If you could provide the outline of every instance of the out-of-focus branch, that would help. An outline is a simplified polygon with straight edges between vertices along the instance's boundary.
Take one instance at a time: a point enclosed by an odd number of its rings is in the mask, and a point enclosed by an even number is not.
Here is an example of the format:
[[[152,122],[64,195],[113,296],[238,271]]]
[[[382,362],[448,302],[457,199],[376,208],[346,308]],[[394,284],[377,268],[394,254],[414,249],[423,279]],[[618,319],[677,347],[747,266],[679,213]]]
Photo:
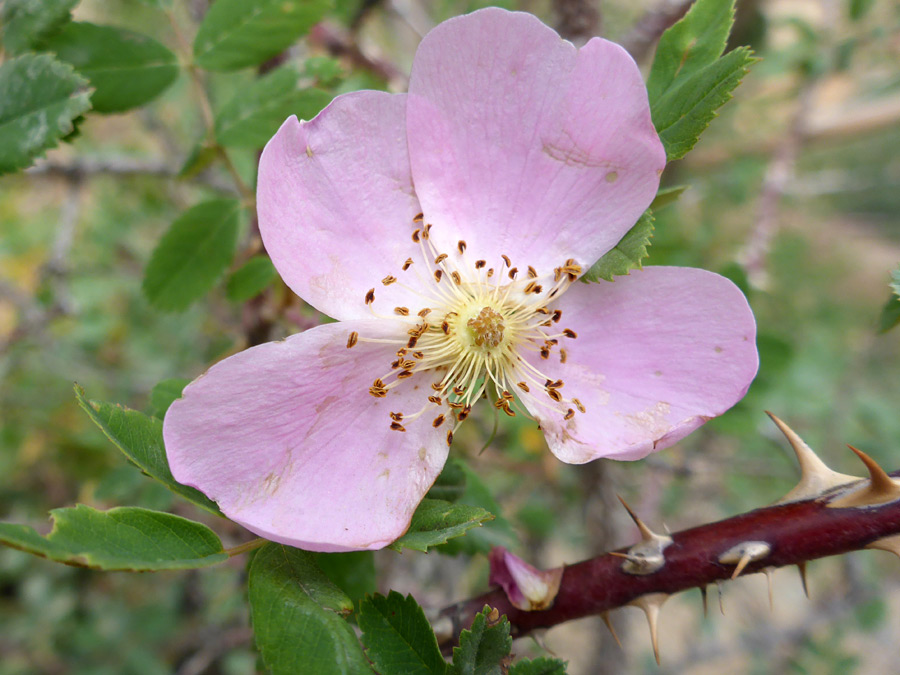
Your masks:
[[[556,17],[555,28],[560,35],[578,45],[582,45],[593,37],[600,34],[601,24],[601,16],[598,4],[595,0],[553,0],[553,10]]]
[[[332,22],[322,21],[314,26],[308,36],[308,44],[312,47],[326,51],[335,58],[346,58],[355,66],[369,71],[386,81],[393,88],[400,90],[405,89],[408,75],[386,60],[370,56],[364,53],[355,42],[351,33],[342,27]]]

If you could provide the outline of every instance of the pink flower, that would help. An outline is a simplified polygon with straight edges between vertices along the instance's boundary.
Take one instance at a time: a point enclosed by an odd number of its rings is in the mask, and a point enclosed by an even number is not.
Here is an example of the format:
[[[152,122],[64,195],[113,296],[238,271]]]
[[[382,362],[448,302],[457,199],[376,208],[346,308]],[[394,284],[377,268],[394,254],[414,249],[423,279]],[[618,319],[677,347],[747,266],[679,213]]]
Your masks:
[[[552,452],[564,462],[583,463],[601,457],[637,459],[673,443],[741,399],[756,371],[755,323],[742,293],[726,279],[703,270],[652,267],[605,284],[574,283],[585,270],[619,241],[654,198],[666,157],[651,122],[647,94],[637,67],[622,47],[596,38],[579,50],[528,14],[488,9],[444,22],[427,35],[417,51],[407,95],[365,91],[339,96],[310,123],[288,118],[261,155],[257,209],[265,246],[285,282],[308,303],[339,321],[231,356],[189,385],[165,417],[164,438],[175,479],[204,491],[233,520],[271,540],[322,552],[381,548],[405,533],[413,512],[445,464],[454,429],[483,394],[506,414],[527,414],[541,425]]]

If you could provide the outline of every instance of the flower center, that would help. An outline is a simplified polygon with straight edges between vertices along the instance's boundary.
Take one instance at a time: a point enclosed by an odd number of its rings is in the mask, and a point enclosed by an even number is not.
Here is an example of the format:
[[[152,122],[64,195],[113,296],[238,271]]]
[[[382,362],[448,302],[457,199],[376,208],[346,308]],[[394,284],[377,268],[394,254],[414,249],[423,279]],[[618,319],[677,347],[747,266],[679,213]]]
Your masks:
[[[460,241],[452,254],[437,251],[430,239],[431,224],[416,228],[411,237],[419,245],[428,271],[423,276],[409,258],[400,266],[403,273],[412,270],[413,282],[407,285],[391,274],[381,280],[384,287],[397,283],[423,300],[423,306],[410,316],[415,308],[395,307],[391,318],[409,323],[406,340],[369,339],[351,332],[347,345],[348,349],[361,341],[397,344],[398,348],[386,374],[374,381],[368,392],[376,398],[386,397],[389,391],[420,373],[433,378],[430,394],[426,389],[421,410],[390,412],[390,428],[403,432],[406,424],[433,410],[432,426],[440,427],[448,417],[456,417],[454,427],[446,434],[449,445],[456,427],[468,416],[475,401],[490,394],[494,399],[495,408],[515,417],[514,405],[529,418],[521,400],[528,400],[529,407],[547,407],[562,413],[567,420],[586,410],[577,398],[566,399],[560,390],[565,382],[546,377],[532,361],[548,360],[553,353],[564,363],[568,355],[559,340],[577,338],[574,330],[557,328],[563,312],[550,306],[581,274],[581,267],[571,258],[555,270],[552,278],[543,279],[532,266],[521,276],[507,255],[497,267],[488,267],[485,260],[466,261],[466,242]],[[374,287],[364,297],[371,308],[375,295]],[[417,225],[423,222],[421,214],[414,220]]]
[[[490,307],[484,306],[477,316],[469,319],[466,323],[473,341],[476,346],[483,346],[492,349],[499,346],[503,338],[504,323],[502,315]]]

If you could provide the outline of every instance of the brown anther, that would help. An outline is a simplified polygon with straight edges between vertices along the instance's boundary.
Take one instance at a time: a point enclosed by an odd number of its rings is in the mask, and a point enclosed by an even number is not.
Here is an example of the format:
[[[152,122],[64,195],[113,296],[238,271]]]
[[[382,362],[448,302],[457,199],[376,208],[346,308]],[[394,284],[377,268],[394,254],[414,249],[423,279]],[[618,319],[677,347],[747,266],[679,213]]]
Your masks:
[[[405,271],[413,264],[413,262],[412,258],[407,258],[402,267],[402,270]]]
[[[453,437],[453,433],[452,431],[448,431],[447,436],[447,443],[449,447],[452,443]]]
[[[375,298],[375,294],[374,293],[375,289],[373,288],[366,293],[365,298],[365,304],[369,305],[373,303]]]
[[[562,268],[556,267],[558,268],[554,268],[554,282],[559,282],[562,276],[563,272]]]
[[[406,430],[400,423],[396,422],[392,422],[390,426],[391,429],[396,431],[405,432]]]
[[[443,262],[449,256],[445,253],[440,253],[435,259],[433,264],[437,265]]]
[[[518,272],[517,268],[514,267],[509,270],[508,275],[509,278],[514,280],[516,277]]]
[[[392,369],[396,369],[400,368],[401,361],[402,360],[398,359],[391,363],[391,367]]]
[[[562,310],[558,309],[554,309],[553,312],[552,321],[556,323],[561,319],[562,314]]]
[[[358,334],[355,330],[349,334],[347,342],[347,349],[351,348],[357,344],[358,340]]]
[[[442,331],[445,335],[449,335],[449,331],[450,327],[448,322],[447,321],[443,321],[441,325],[441,329]]]
[[[414,374],[415,373],[409,370],[404,370],[397,374],[397,379],[405,379],[413,376]]]
[[[441,397],[434,395],[430,395],[428,398],[429,402],[433,403],[437,405],[442,405],[442,401]]]
[[[410,337],[407,343],[407,348],[411,349],[415,347],[417,343],[418,337],[418,336],[413,335],[415,336]]]
[[[489,268],[487,272],[487,278],[491,278],[493,276],[494,272],[494,268]]]
[[[442,383],[440,382],[436,382],[438,383],[431,383],[431,385],[430,385],[433,390],[438,392],[442,391],[443,387]]]
[[[552,321],[548,319],[547,321],[541,323],[540,326],[543,327],[549,327],[552,325]]]
[[[415,244],[420,242],[420,234],[421,230],[419,229],[415,229],[412,234],[412,240]]]
[[[406,355],[408,350],[404,347],[397,350],[396,355],[401,358]]]
[[[564,420],[568,420],[572,419],[575,415],[575,410],[570,408],[569,408],[564,416]]]
[[[560,388],[564,386],[564,381],[560,379],[548,383],[547,386],[553,388]]]
[[[528,266],[528,274],[530,278],[537,278],[538,275],[536,271],[532,266]]]
[[[548,359],[550,354],[550,350],[547,346],[543,346],[540,350],[540,354],[541,358],[546,359]]]
[[[434,428],[437,428],[441,426],[445,419],[445,417],[442,413],[441,415],[439,415],[433,420],[432,424]]]
[[[413,222],[422,222],[424,219],[424,214],[420,212],[413,218]]]
[[[558,390],[551,388],[547,388],[546,391],[548,395],[553,401],[557,402],[561,402],[562,396]]]
[[[535,294],[540,294],[542,291],[542,285],[538,284],[536,284],[533,289],[532,292]]]
[[[465,405],[459,402],[448,401],[448,406],[453,409],[458,410],[463,408],[464,406]]]
[[[457,413],[457,420],[461,422],[467,418],[471,411],[472,407],[468,405],[463,408]]]
[[[422,231],[422,235],[423,239],[428,240],[429,238],[430,229],[432,228],[432,224],[426,224],[423,230]]]
[[[394,310],[395,313],[402,316],[408,316],[409,314],[409,309],[405,307],[395,307]]]
[[[439,283],[441,281],[443,274],[442,270],[439,269],[434,271],[434,277],[435,281]]]
[[[504,390],[501,394],[502,398],[506,400],[510,400],[510,401],[514,399],[514,395],[510,392],[508,390]]]
[[[554,339],[550,339],[546,340],[546,344],[549,346],[554,346],[559,344],[559,342],[557,339],[553,338]]]
[[[423,308],[416,314],[419,316],[423,318],[425,318],[432,310],[429,308]]]
[[[548,299],[552,299],[553,298],[557,295],[559,290],[558,288],[554,288],[548,295]]]
[[[536,283],[532,281],[527,284],[524,290],[525,295],[526,294],[531,293],[537,285]]]
[[[386,389],[379,389],[372,386],[369,390],[370,395],[377,398],[381,398],[386,397],[387,393]]]
[[[461,283],[461,277],[459,273],[459,272],[455,270],[451,272],[451,277],[456,285],[460,285]]]
[[[460,386],[455,386],[452,391],[455,395],[459,396],[463,396],[465,393],[465,388]]]
[[[585,407],[580,401],[578,398],[573,398],[571,402],[575,405],[579,412],[583,413],[587,412]]]
[[[416,359],[423,359],[425,354],[421,351],[417,351],[413,353],[413,358]]]
[[[504,399],[501,398],[494,401],[493,406],[498,409],[502,407],[505,403]]]
[[[530,392],[530,388],[526,382],[522,381],[517,383],[517,386],[521,389],[527,393]]]
[[[396,282],[397,280],[394,276],[390,275],[389,275],[382,279],[381,283],[386,286]]]
[[[560,363],[566,363],[567,357],[567,352],[564,348],[560,348]]]
[[[504,400],[504,404],[501,408],[505,414],[511,417],[515,417],[516,413],[511,409],[509,402],[505,401]]]
[[[403,414],[401,413],[390,412],[389,415],[392,420],[398,422],[402,421],[403,417]]]
[[[475,263],[475,268],[477,269],[481,269],[485,267],[486,265],[486,261],[484,260],[477,260]]]
[[[501,256],[505,263],[508,268],[511,267],[511,262],[510,258],[506,255],[501,254]]]
[[[563,334],[565,337],[574,339],[577,338],[577,333],[571,329],[567,328],[563,330]]]
[[[408,359],[399,361],[400,367],[407,370],[415,367],[416,363],[414,360]]]
[[[465,241],[463,240],[459,240],[458,242],[457,249],[460,254],[463,254],[465,251],[467,246]]]
[[[576,263],[575,259],[568,259],[565,264],[561,269],[568,277],[569,281],[574,281],[582,274],[582,267]]]
[[[544,314],[545,315],[549,315],[550,311],[545,307],[541,307],[534,310],[538,313]]]

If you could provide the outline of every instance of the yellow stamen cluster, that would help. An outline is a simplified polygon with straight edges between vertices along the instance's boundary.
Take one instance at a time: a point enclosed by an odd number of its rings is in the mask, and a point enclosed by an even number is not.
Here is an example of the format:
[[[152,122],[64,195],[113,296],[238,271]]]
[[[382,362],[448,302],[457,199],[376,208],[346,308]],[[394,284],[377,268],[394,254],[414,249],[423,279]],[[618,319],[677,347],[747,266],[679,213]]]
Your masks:
[[[381,282],[386,286],[396,284],[423,298],[424,307],[394,307],[391,319],[409,321],[405,339],[386,340],[399,346],[386,374],[374,381],[368,392],[376,398],[384,398],[393,387],[403,386],[403,381],[424,372],[434,377],[431,395],[423,394],[423,408],[411,414],[390,412],[390,428],[403,432],[406,424],[433,409],[432,427],[441,427],[448,416],[455,416],[457,425],[469,415],[475,401],[493,391],[495,408],[515,417],[514,405],[527,416],[521,403],[523,397],[532,406],[548,407],[569,419],[586,410],[579,400],[564,398],[562,379],[552,380],[522,356],[531,351],[548,360],[561,338],[576,339],[574,330],[556,328],[563,311],[546,306],[580,276],[582,269],[572,258],[553,270],[553,277],[542,278],[534,267],[526,265],[527,277],[517,281],[518,270],[507,255],[500,255],[496,272],[484,259],[466,263],[466,242],[460,240],[452,253],[437,251],[430,236],[431,224],[422,225],[424,218],[421,214],[415,218],[412,239],[421,249],[420,264],[409,258],[399,266],[405,272],[411,269],[417,280],[411,285],[389,274]],[[359,342],[385,342],[351,334],[346,347],[350,348]],[[370,308],[374,301],[374,288],[363,299]],[[557,350],[561,363],[566,361],[565,349]],[[447,434],[448,445],[453,438],[453,428]],[[425,264],[425,274],[420,274],[416,268]],[[505,266],[507,274],[499,273]]]

